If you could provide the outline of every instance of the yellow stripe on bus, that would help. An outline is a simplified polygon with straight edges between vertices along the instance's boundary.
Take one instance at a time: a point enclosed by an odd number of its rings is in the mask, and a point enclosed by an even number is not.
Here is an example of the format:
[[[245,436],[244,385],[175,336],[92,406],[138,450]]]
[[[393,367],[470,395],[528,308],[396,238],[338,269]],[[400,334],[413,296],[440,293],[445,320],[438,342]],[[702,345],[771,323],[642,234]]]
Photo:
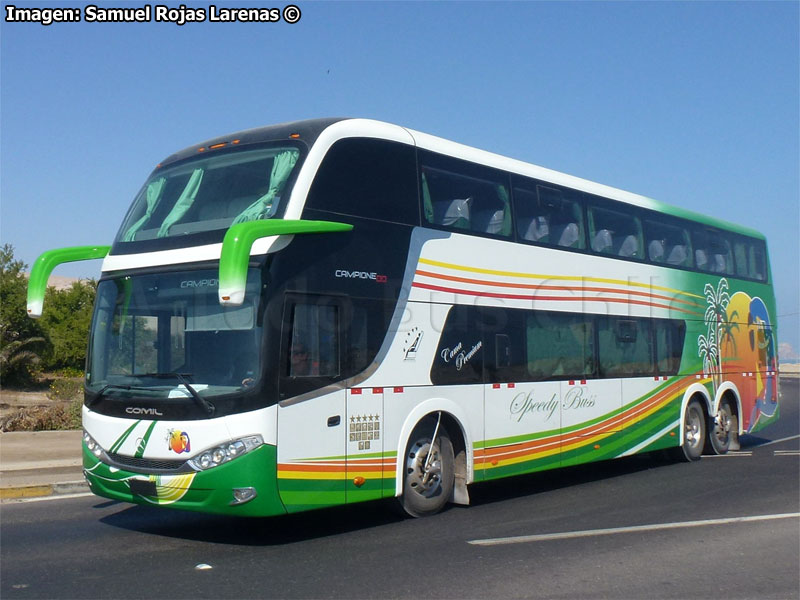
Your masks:
[[[589,277],[567,276],[562,276],[546,274],[537,274],[508,271],[503,271],[472,267],[422,258],[419,258],[418,262],[424,264],[468,272],[479,273],[500,276],[534,279],[572,281],[584,281],[598,283],[603,283],[621,285],[664,291],[700,299],[705,298],[702,296],[671,288],[636,282],[606,278]]]

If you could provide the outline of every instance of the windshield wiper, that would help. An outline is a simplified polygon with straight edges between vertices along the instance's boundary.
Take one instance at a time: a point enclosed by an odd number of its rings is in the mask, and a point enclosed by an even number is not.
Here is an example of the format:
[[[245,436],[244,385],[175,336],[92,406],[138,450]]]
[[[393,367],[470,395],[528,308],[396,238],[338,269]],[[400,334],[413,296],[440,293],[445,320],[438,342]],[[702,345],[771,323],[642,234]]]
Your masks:
[[[148,388],[138,386],[115,384],[105,384],[86,404],[87,408],[91,408],[100,398],[104,396],[105,392],[110,389],[131,390],[143,390]]]
[[[166,372],[162,373],[156,373],[136,374],[135,377],[149,377],[162,379],[166,379],[170,378],[178,380],[188,391],[198,406],[206,412],[209,416],[213,414],[215,410],[215,406],[207,400],[201,397],[189,382],[187,378],[193,375],[189,373]]]

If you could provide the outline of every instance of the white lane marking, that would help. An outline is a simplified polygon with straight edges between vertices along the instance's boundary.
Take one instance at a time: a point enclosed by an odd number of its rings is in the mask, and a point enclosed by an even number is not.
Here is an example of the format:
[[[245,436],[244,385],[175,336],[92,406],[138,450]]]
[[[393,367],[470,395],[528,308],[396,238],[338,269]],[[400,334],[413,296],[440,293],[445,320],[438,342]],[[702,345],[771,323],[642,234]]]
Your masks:
[[[21,503],[38,502],[87,497],[94,496],[94,494],[90,492],[84,492],[86,493],[63,494],[58,494],[47,496],[24,498],[12,498],[4,499],[4,503]]]
[[[788,437],[766,442],[752,446],[753,447],[762,447],[787,441],[800,438],[800,434]]]
[[[735,523],[774,520],[781,519],[800,518],[800,512],[796,513],[789,513],[726,518],[682,522],[678,522],[589,530],[557,533],[472,540],[466,542],[473,545],[490,546],[576,538],[635,532],[663,530]]]
[[[718,455],[704,455],[703,458],[721,458],[725,457],[748,456],[752,456],[752,451],[736,451],[734,452],[729,452],[724,454]]]
[[[773,452],[774,456],[800,456],[800,450],[776,450],[774,451]]]

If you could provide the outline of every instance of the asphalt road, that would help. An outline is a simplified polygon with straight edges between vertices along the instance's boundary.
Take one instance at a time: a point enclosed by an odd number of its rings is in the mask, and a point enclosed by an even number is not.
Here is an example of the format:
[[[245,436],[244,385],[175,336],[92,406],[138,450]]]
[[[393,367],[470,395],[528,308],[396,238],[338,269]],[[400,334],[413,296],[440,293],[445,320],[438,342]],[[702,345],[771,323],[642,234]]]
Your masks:
[[[472,507],[455,507],[429,519],[401,519],[379,503],[270,519],[232,519],[131,506],[88,497],[3,505],[0,545],[2,598],[242,598],[380,598],[384,597],[487,598],[799,598],[800,565],[799,412],[800,396],[797,379],[782,382],[782,419],[776,424],[743,442],[742,452],[720,457],[705,457],[697,464],[674,464],[642,456],[540,474],[497,483],[471,486]]]

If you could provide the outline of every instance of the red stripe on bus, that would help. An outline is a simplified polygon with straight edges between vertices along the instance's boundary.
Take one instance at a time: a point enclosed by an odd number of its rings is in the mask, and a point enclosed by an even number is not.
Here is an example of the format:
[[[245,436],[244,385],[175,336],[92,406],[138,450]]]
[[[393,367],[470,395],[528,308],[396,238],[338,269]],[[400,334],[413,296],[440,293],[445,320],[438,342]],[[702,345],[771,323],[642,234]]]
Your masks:
[[[573,302],[577,301],[584,302],[603,302],[645,306],[681,312],[693,315],[700,315],[701,313],[680,308],[649,302],[619,298],[572,297],[568,296],[546,296],[511,294],[502,294],[489,292],[459,289],[414,282],[411,287],[443,292],[493,298],[506,299],[529,300]]]

